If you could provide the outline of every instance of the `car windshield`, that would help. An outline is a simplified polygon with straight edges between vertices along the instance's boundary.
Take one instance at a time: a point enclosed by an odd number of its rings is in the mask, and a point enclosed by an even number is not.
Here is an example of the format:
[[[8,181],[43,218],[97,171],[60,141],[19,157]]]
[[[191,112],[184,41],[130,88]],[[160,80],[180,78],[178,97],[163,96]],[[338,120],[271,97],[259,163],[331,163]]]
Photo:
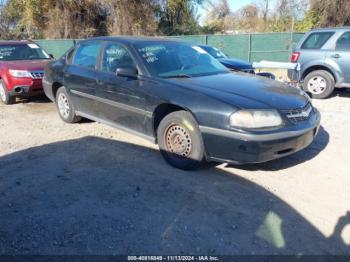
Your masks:
[[[214,47],[208,46],[201,46],[202,50],[203,49],[216,59],[227,58],[227,56],[222,52],[218,49]]]
[[[136,43],[135,46],[137,51],[140,55],[144,63],[152,75],[164,78],[181,77],[190,77],[201,76],[224,73],[228,72],[228,70],[199,46],[193,46],[185,43],[169,42],[144,42]]]
[[[0,45],[0,61],[6,61],[27,60],[31,60],[48,59],[50,58],[48,54],[42,49],[37,45],[33,43],[32,43],[27,44],[7,45]]]

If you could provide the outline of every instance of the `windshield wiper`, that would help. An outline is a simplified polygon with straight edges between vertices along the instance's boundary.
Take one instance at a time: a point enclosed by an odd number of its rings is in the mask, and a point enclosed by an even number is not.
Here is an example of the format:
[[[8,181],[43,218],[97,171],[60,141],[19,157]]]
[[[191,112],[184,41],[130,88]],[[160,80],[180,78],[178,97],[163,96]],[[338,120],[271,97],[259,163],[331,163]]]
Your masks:
[[[191,76],[186,74],[178,74],[176,75],[166,76],[163,78],[191,78]]]

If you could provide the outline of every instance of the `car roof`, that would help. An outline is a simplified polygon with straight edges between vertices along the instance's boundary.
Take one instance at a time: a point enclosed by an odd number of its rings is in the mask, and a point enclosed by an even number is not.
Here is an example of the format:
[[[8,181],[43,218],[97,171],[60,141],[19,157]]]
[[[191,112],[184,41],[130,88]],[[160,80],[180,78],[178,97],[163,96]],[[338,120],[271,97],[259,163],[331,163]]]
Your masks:
[[[312,29],[311,31],[335,31],[340,30],[338,31],[346,30],[350,30],[350,26],[345,26],[343,27],[334,27],[318,28]]]
[[[0,43],[0,45],[20,45],[32,43],[34,42],[27,40],[13,40],[5,41],[1,40]]]
[[[97,40],[110,41],[117,41],[126,44],[130,44],[148,42],[175,42],[180,43],[178,42],[184,43],[188,43],[186,42],[180,41],[176,39],[172,39],[160,37],[155,37],[137,36],[105,36],[101,37],[96,37],[83,40],[81,42]]]

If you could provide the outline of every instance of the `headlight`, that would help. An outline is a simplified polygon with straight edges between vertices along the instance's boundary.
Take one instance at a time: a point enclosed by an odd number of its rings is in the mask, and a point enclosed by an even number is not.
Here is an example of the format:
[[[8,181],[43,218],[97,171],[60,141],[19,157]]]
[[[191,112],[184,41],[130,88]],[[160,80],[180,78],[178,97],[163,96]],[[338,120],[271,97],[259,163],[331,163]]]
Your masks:
[[[231,115],[230,118],[230,124],[232,127],[245,128],[253,128],[251,129],[257,128],[274,127],[279,126],[282,124],[282,120],[280,114],[275,110],[239,110]]]
[[[17,77],[21,78],[24,77],[22,78],[26,77],[27,79],[27,77],[31,78],[32,77],[29,71],[23,70],[14,70],[10,69],[9,72],[13,77]]]

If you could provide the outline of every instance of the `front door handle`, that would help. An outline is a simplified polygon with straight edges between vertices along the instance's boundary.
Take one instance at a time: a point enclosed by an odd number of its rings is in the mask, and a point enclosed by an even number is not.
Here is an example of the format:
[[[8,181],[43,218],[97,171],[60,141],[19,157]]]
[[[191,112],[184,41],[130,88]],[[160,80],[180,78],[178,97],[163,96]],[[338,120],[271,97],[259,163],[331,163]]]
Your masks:
[[[96,83],[99,85],[104,85],[104,81],[102,80],[96,80]]]
[[[341,56],[340,54],[335,54],[333,55],[332,56],[332,57],[337,59],[342,57]]]

